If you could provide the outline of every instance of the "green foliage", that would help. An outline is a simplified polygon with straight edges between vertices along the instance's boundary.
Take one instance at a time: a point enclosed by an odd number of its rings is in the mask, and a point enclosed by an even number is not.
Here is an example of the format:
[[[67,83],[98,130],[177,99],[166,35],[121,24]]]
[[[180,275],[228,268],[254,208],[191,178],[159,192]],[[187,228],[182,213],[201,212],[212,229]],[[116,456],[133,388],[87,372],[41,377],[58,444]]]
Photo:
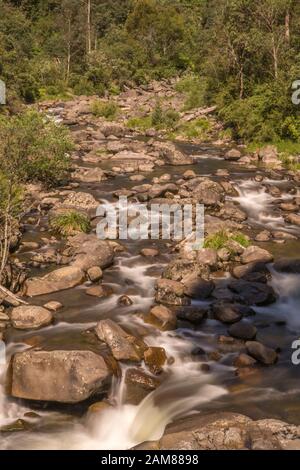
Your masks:
[[[52,230],[64,237],[75,235],[78,233],[88,233],[91,229],[89,218],[86,215],[76,211],[70,211],[60,214],[56,215],[50,219],[49,224]]]
[[[45,116],[35,111],[26,111],[24,113],[7,118],[2,117],[0,120],[0,170],[7,178],[19,183],[24,183],[27,181],[40,181],[49,186],[60,183],[64,178],[69,167],[69,160],[67,154],[73,147],[66,129],[50,120]]]
[[[151,128],[152,126],[152,121],[151,116],[146,116],[144,117],[134,117],[129,119],[126,124],[128,128],[144,131],[145,131]]]
[[[184,137],[188,139],[201,139],[202,141],[209,140],[212,129],[213,129],[212,124],[208,119],[204,118],[198,118],[180,125],[176,130],[176,134]]]
[[[108,120],[112,121],[116,118],[119,111],[119,109],[118,105],[114,102],[113,101],[105,102],[97,100],[92,103],[91,108],[92,113],[97,117],[103,117]]]
[[[284,139],[289,139],[295,142],[299,142],[300,144],[300,118],[298,117],[292,116],[288,116],[284,121],[281,128],[281,134]]]
[[[225,229],[207,237],[206,238],[204,244],[204,248],[210,248],[216,250],[222,249],[227,247],[228,242],[233,241],[237,242],[242,246],[246,248],[250,246],[250,242],[247,236],[241,233],[232,234],[227,232]]]
[[[176,85],[176,90],[180,92],[185,94],[186,98],[183,110],[185,111],[204,106],[206,103],[206,86],[207,88],[206,80],[196,75],[188,75],[179,81]]]

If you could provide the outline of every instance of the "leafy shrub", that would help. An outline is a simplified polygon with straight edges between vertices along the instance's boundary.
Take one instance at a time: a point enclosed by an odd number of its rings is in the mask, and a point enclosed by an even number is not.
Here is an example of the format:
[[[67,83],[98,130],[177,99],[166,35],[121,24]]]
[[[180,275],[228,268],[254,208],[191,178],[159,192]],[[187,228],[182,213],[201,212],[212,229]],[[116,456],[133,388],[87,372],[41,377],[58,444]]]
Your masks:
[[[300,119],[293,116],[288,116],[284,121],[281,128],[281,134],[283,138],[285,138],[290,139],[295,142],[299,142],[300,140]]]
[[[91,106],[91,110],[93,114],[97,117],[103,117],[108,120],[112,120],[111,121],[115,119],[119,111],[119,107],[118,106],[115,102],[111,101],[108,102],[94,101]]]
[[[185,111],[200,107],[205,106],[206,102],[206,91],[207,85],[205,80],[200,77],[196,75],[189,75],[180,80],[176,85],[176,90],[179,92],[184,93],[186,97],[184,106],[183,110]]]
[[[69,158],[67,152],[71,151],[73,147],[67,129],[62,126],[57,124],[43,115],[35,111],[26,111],[26,112],[7,118],[0,118],[0,171],[9,179],[13,179],[18,182],[35,181],[39,181],[48,186],[59,184],[65,177],[70,165]]]
[[[89,218],[85,215],[79,212],[75,211],[66,212],[55,216],[50,219],[50,226],[52,230],[64,237],[66,237],[80,233],[88,233],[91,228]]]

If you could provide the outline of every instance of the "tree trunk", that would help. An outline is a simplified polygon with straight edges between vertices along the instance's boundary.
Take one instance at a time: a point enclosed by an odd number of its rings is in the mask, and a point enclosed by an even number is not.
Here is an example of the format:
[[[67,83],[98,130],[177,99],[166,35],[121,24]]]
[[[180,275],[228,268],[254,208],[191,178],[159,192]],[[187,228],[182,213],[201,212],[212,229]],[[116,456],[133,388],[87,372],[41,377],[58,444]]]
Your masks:
[[[272,37],[272,51],[274,67],[274,76],[277,81],[278,78],[278,53],[275,41],[274,34]]]
[[[241,67],[240,70],[240,99],[243,99],[244,97],[244,74],[243,67]]]
[[[289,44],[290,42],[290,12],[291,11],[287,10],[285,18],[285,38],[287,43]]]
[[[91,0],[87,0],[87,54],[91,54],[92,49],[91,42]]]
[[[67,48],[67,61],[66,78],[66,82],[68,85],[70,76],[71,60],[71,20],[69,17],[68,22],[68,29]]]

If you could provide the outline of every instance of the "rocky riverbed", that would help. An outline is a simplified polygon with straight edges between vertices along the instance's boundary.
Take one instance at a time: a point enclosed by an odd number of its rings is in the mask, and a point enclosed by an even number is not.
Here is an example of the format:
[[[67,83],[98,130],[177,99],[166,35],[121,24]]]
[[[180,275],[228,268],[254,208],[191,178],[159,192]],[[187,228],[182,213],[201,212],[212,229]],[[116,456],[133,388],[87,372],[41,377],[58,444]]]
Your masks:
[[[2,367],[0,397],[1,449],[130,449],[261,449],[300,448],[299,366],[292,364],[292,343],[299,338],[300,274],[299,246],[300,222],[300,173],[284,170],[274,147],[269,147],[247,156],[244,149],[221,142],[213,134],[210,142],[169,142],[163,132],[152,130],[142,133],[125,126],[126,121],[136,113],[137,104],[152,108],[158,96],[164,96],[175,109],[181,107],[182,99],[167,82],[125,92],[116,99],[122,111],[113,123],[91,114],[92,98],[81,97],[70,102],[47,102],[41,107],[50,117],[70,127],[76,146],[72,157],[73,171],[66,185],[48,192],[37,186],[27,188],[34,205],[23,221],[21,241],[11,260],[27,274],[20,291],[28,305],[20,305],[8,298],[3,298],[0,315],[1,338],[6,342],[8,365]],[[205,205],[205,248],[195,250],[191,240],[102,241],[96,235],[98,205],[116,202],[121,194],[136,202],[174,204],[197,203]],[[90,220],[91,232],[74,234],[63,240],[51,232],[50,218],[71,209],[84,213]],[[219,126],[209,109],[183,113],[181,119],[188,122],[200,116],[209,116],[216,132]]]

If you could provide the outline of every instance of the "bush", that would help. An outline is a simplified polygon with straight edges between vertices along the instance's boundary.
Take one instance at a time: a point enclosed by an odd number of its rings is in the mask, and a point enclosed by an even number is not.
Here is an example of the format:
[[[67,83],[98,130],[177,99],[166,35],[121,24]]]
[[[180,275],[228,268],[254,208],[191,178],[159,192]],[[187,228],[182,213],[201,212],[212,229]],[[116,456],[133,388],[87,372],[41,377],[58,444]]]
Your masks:
[[[111,101],[108,102],[94,101],[91,106],[91,112],[97,117],[103,117],[108,120],[112,121],[116,118],[119,111],[119,107],[118,106],[115,102]]]
[[[176,90],[179,92],[184,93],[186,97],[184,106],[183,110],[186,111],[204,106],[205,106],[206,102],[206,93],[207,85],[205,80],[198,76],[194,75],[189,75],[180,80],[176,85]]]
[[[164,110],[159,102],[158,102],[155,107],[153,111],[151,116],[151,120],[152,126],[156,128],[157,129],[174,129],[180,118],[180,115],[176,111],[172,109],[168,109]]]
[[[27,111],[9,118],[0,118],[0,170],[5,177],[16,181],[22,183],[29,181],[39,181],[48,186],[56,185],[63,181],[70,166],[69,158],[67,152],[71,151],[73,147],[67,129],[50,120],[45,116],[35,111]]]
[[[64,237],[75,235],[79,233],[88,233],[91,229],[89,218],[85,215],[81,213],[75,211],[72,211],[57,215],[50,219],[50,223],[49,224],[52,230],[58,234]]]

